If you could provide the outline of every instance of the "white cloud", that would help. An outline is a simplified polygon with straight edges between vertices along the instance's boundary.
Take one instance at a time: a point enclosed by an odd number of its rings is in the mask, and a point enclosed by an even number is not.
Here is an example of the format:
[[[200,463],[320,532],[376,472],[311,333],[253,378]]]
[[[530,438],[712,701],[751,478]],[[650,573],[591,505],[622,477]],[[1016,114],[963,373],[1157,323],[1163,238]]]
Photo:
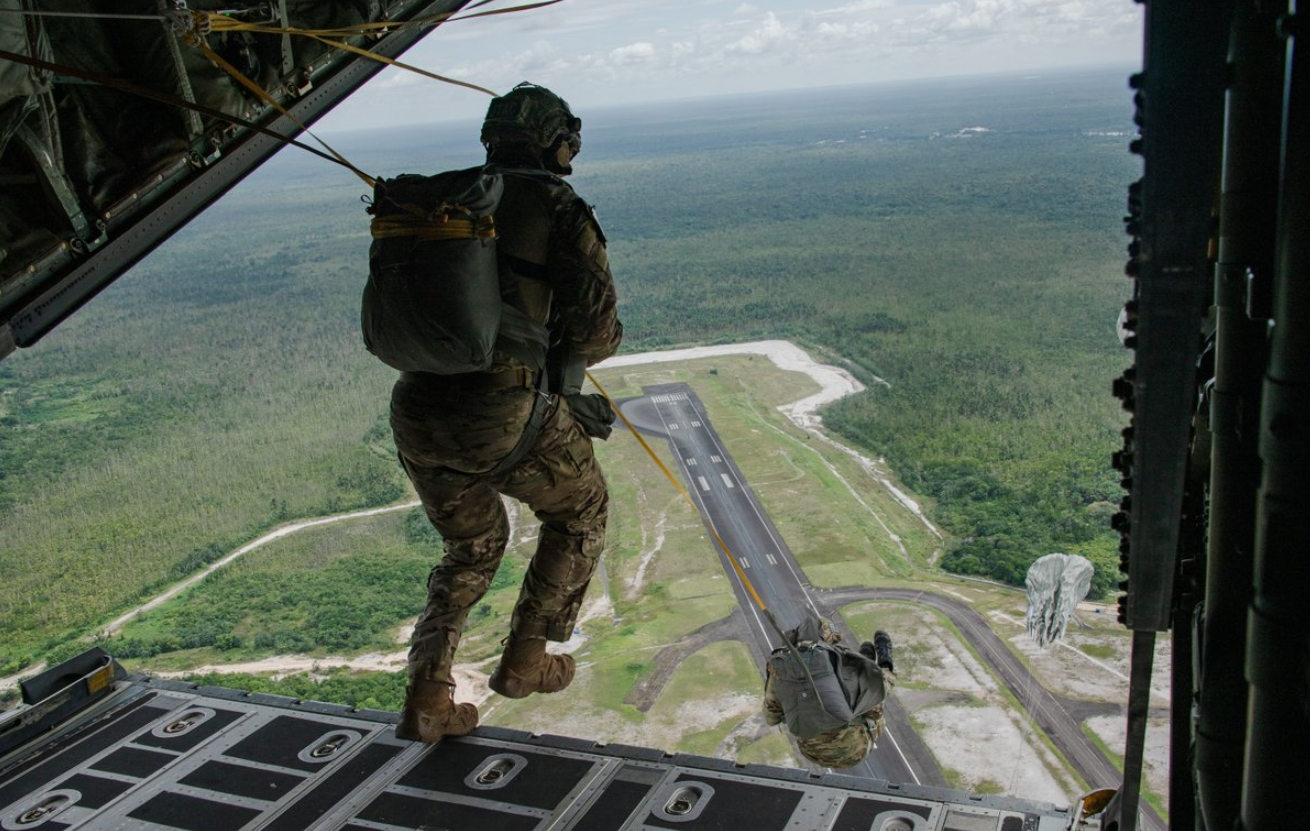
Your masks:
[[[377,82],[377,86],[387,89],[411,87],[419,84],[424,80],[422,76],[412,72],[393,68],[388,68]]]
[[[782,23],[773,12],[769,12],[762,23],[753,31],[725,47],[725,51],[731,53],[760,54],[767,51],[774,51],[784,44],[794,36],[793,32],[786,27]]]
[[[622,0],[574,0],[541,10],[469,21],[438,29],[404,59],[439,73],[504,91],[525,78],[557,88],[574,104],[583,105],[813,85],[831,85],[940,75],[1039,69],[1082,63],[1138,60],[1141,47],[1141,8],[1127,0],[768,0]],[[428,81],[387,72],[380,84],[398,97],[431,93]],[[480,111],[486,105],[473,94],[456,90],[442,92],[453,99],[452,107]]]
[[[643,63],[649,63],[656,55],[656,49],[652,43],[643,41],[614,49],[609,54],[609,58],[615,63],[621,65]]]

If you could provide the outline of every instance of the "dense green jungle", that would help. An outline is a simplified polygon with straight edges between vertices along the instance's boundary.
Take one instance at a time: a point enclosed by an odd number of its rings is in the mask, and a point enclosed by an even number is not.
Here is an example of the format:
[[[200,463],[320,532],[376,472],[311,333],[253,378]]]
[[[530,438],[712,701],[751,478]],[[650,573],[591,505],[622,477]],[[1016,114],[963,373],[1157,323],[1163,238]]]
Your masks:
[[[1094,592],[1104,595],[1115,585],[1115,538],[1106,524],[1121,491],[1107,461],[1124,420],[1107,389],[1130,358],[1115,339],[1114,320],[1129,288],[1122,276],[1124,192],[1139,167],[1127,151],[1131,111],[1124,70],[943,80],[755,95],[584,112],[584,147],[572,182],[597,209],[608,237],[630,352],[688,344],[786,337],[851,370],[869,388],[826,409],[826,424],[846,441],[886,461],[950,536],[942,567],[1019,584],[1033,558],[1054,551],[1086,554],[1098,565]],[[341,169],[290,148],[228,195],[37,346],[0,362],[0,674],[75,651],[111,617],[285,520],[392,503],[407,493],[384,418],[392,372],[363,351],[357,311],[369,240],[361,184]],[[222,613],[197,609],[172,633],[121,647],[143,654],[193,646],[363,649],[378,626],[416,614],[436,538],[410,526],[392,537],[393,556],[324,568],[312,582],[278,589],[326,611],[313,627],[277,625],[277,591],[268,602],[268,631],[234,632]],[[482,158],[473,122],[329,136],[357,165],[382,176],[474,165]]]

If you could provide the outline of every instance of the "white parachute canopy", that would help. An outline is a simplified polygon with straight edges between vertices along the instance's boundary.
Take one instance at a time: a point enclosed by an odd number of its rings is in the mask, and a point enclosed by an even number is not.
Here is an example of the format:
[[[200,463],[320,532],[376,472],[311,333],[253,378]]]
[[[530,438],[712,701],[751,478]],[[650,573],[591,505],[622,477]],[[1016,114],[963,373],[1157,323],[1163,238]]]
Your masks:
[[[1032,564],[1026,576],[1028,606],[1026,622],[1028,634],[1041,646],[1048,646],[1063,638],[1069,618],[1079,602],[1085,598],[1089,591],[1094,570],[1092,564],[1083,556],[1053,553],[1041,557]]]

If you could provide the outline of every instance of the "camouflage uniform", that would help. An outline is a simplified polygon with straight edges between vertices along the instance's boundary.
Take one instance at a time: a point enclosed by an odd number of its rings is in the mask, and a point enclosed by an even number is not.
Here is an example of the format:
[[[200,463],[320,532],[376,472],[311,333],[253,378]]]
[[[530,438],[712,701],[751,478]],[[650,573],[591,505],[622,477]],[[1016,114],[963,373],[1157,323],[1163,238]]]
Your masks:
[[[537,549],[528,568],[510,626],[515,635],[563,641],[570,636],[583,595],[603,549],[608,500],[605,482],[588,438],[573,417],[566,399],[554,398],[535,444],[520,462],[502,475],[489,473],[511,452],[523,433],[537,395],[531,370],[500,352],[489,371],[456,377],[403,372],[392,392],[391,425],[400,457],[430,520],[445,539],[445,555],[429,576],[427,605],[414,631],[409,656],[410,678],[451,683],[454,656],[468,612],[485,595],[505,550],[509,529],[501,494],[526,502],[542,523]],[[516,176],[506,168],[504,195],[497,213],[498,248],[507,299],[540,323],[551,322],[553,338],[562,338],[590,365],[615,353],[622,335],[603,236],[589,208],[561,178]]]
[[[883,706],[881,702],[845,725],[807,738],[795,737],[798,749],[808,760],[822,767],[840,769],[853,767],[865,759],[885,729]],[[774,668],[770,663],[767,668],[764,695],[764,711],[766,724],[772,726],[786,723],[786,712],[774,689]],[[822,639],[829,644],[838,644],[842,637],[827,620],[819,620]],[[895,683],[888,664],[881,672],[882,683],[888,688]],[[803,650],[807,647],[806,641],[797,641],[797,647]]]
[[[807,739],[796,738],[798,748],[805,757],[819,766],[837,769],[853,767],[865,759],[885,728],[882,704],[850,724]],[[784,723],[785,714],[781,704],[774,693],[770,682],[766,681],[764,707],[766,723],[771,726]]]

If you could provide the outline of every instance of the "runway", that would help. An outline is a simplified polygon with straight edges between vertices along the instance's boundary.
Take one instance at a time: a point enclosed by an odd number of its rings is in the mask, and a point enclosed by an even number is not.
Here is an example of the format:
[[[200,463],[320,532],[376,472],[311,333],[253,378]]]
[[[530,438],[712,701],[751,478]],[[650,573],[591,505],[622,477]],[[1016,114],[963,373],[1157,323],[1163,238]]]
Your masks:
[[[862,600],[895,600],[925,604],[947,614],[1039,726],[1091,787],[1121,787],[1122,774],[1082,731],[1079,721],[1038,681],[971,607],[945,596],[926,591],[856,587],[834,590],[815,590],[722,443],[696,394],[688,385],[681,383],[643,387],[644,396],[622,403],[623,413],[642,433],[667,439],[677,467],[707,526],[716,531],[739,562],[750,583],[784,630],[796,625],[806,612],[831,618],[845,604]],[[909,783],[945,787],[946,782],[929,748],[913,730],[893,691],[885,706],[888,731],[864,764],[843,772],[901,784]],[[760,667],[781,640],[757,607],[718,546],[714,546],[750,623]],[[1150,805],[1142,802],[1143,828],[1162,831],[1168,827]],[[859,643],[873,634],[844,631],[845,643]]]
[[[643,433],[668,439],[685,484],[707,525],[716,531],[741,565],[743,572],[783,630],[796,626],[806,613],[821,614],[810,597],[811,587],[786,544],[723,445],[694,392],[685,383],[644,387],[645,396],[622,404],[624,415]],[[943,787],[947,784],[929,750],[910,727],[905,713],[892,695],[885,709],[887,730],[865,763],[844,772],[899,784],[908,783]],[[758,663],[762,667],[770,652],[783,642],[753,600],[722,552],[718,553],[752,629]],[[844,632],[846,644],[871,638],[872,633]]]

